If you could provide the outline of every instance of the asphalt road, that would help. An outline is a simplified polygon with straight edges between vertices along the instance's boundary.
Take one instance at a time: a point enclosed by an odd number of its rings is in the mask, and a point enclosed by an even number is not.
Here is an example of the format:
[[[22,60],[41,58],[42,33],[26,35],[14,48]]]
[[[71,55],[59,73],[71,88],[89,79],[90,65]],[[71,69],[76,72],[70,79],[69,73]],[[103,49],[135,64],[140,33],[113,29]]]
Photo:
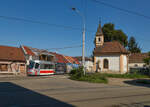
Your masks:
[[[116,105],[120,105],[122,107],[150,107],[150,87],[148,86],[138,85],[134,84],[130,84],[130,81],[125,83],[125,85],[96,84],[83,82],[73,81],[66,78],[68,77],[61,75],[54,75],[56,76],[40,77],[25,77],[10,78],[12,77],[6,78],[0,78],[0,107],[72,107],[76,106],[83,107],[120,107]]]

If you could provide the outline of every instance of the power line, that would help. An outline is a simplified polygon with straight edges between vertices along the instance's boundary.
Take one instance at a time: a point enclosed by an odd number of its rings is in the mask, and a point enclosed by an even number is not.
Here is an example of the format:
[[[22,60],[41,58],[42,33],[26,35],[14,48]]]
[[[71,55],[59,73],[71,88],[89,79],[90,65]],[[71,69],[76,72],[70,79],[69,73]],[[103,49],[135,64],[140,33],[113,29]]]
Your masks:
[[[37,24],[41,24],[45,25],[58,27],[63,28],[72,29],[76,30],[80,30],[82,29],[70,26],[60,25],[55,24],[51,24],[47,22],[45,22],[33,20],[22,18],[14,17],[8,16],[4,16],[0,15],[0,18],[9,20],[13,20],[25,22],[33,23]]]
[[[75,46],[71,46],[58,48],[54,48],[44,49],[47,50],[59,50],[66,49],[75,48],[79,48],[83,46],[81,45],[77,45]]]
[[[33,20],[22,18],[15,17],[7,16],[0,15],[0,18],[10,20],[14,20],[19,21],[32,23],[37,24],[41,24],[51,26],[55,26],[56,27],[68,29],[77,30],[83,30],[80,28],[70,26],[60,25],[55,24],[51,24],[47,22],[45,22]],[[118,7],[116,7],[112,5],[105,3],[97,0],[93,0],[91,1],[97,2],[104,5],[117,9],[127,12],[131,13],[135,13],[134,14],[138,12],[133,12],[128,10],[122,9]],[[96,32],[88,29],[85,30],[88,32],[93,32],[91,33],[95,32],[94,33]],[[149,16],[146,16],[149,20],[150,18]],[[139,13],[135,15],[140,15]],[[144,16],[146,15],[141,15],[143,16]]]
[[[15,17],[5,16],[0,15],[0,19],[1,18],[9,20],[13,20],[26,22],[38,24],[48,25],[49,26],[53,26],[61,28],[64,28],[76,30],[81,30],[83,29],[77,28],[75,28],[71,26],[66,26],[62,25],[52,24],[45,22],[40,21],[30,20],[28,19]],[[94,33],[96,32],[88,29],[85,30],[88,32],[90,32]],[[95,1],[96,0],[94,0],[94,1]]]
[[[82,30],[82,28],[77,27],[67,26],[63,25],[53,24],[46,22],[39,21],[33,20],[22,18],[17,17],[5,16],[0,15],[0,18],[9,20],[13,20],[25,22],[36,24],[39,24],[51,26],[62,28],[76,30]],[[96,31],[88,30],[87,28],[87,32],[94,32]]]
[[[118,7],[108,3],[102,1],[96,0],[90,0],[92,1],[103,5],[109,7],[122,11],[127,13],[132,14],[143,17],[146,19],[149,19],[150,21],[150,16],[145,15],[141,13],[129,10]]]

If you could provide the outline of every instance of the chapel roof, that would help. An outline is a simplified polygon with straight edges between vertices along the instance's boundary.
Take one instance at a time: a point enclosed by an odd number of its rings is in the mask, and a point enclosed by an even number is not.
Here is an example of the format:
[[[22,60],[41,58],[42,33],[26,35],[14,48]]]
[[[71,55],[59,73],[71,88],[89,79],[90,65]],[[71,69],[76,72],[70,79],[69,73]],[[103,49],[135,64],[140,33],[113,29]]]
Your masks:
[[[105,43],[101,46],[94,48],[94,52],[92,53],[97,54],[107,54],[110,53],[108,54],[112,53],[111,54],[115,53],[124,54],[128,54],[129,53],[119,42],[115,41],[111,42],[103,42]]]

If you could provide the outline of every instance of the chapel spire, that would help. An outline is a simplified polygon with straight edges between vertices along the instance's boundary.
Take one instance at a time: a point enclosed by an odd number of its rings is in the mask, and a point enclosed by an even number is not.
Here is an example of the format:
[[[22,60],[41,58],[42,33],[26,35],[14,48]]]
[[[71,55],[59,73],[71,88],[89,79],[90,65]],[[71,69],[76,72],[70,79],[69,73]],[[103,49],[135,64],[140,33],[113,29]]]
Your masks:
[[[97,29],[96,36],[104,35],[103,34],[101,24],[101,19],[99,22],[99,25]]]
[[[97,29],[95,40],[95,47],[99,47],[103,45],[104,43],[104,36],[102,31],[101,22],[102,21],[99,21],[99,25]]]

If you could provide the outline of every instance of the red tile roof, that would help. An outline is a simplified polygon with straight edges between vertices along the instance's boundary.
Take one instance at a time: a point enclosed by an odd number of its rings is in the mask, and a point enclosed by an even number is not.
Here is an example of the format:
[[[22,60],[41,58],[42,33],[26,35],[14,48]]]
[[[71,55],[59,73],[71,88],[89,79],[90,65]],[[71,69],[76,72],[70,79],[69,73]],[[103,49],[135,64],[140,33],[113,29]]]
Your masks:
[[[75,56],[77,57],[73,57],[75,58],[79,61],[82,61],[82,56]],[[89,57],[85,57],[85,61],[93,61],[92,58]]]
[[[42,50],[34,48],[30,48],[26,46],[23,46],[23,47],[28,55],[30,55],[34,56],[35,54],[31,51],[34,50],[35,50],[39,52],[46,52],[55,56],[57,64],[58,63],[74,63],[72,64],[76,63],[74,64],[80,64],[78,60],[75,58],[69,56],[65,56],[54,52],[49,52],[45,50]]]
[[[104,42],[104,44],[102,46],[98,47],[95,48],[93,53],[96,54],[101,54],[114,53],[123,53],[127,54],[128,52],[119,42],[115,41],[113,42]]]
[[[23,46],[24,49],[27,55],[35,56],[35,55],[29,47],[25,46]]]
[[[54,55],[56,59],[56,62],[59,63],[69,63],[76,64],[80,64],[78,60],[75,58],[69,56],[65,56],[57,53],[52,52],[48,52]]]
[[[129,56],[129,63],[144,63],[144,58],[148,57],[148,53],[134,53],[130,55]]]
[[[79,60],[76,58],[73,59],[76,61],[76,64],[80,64]]]
[[[68,61],[69,63],[76,64],[80,64],[78,60],[75,58],[68,56],[64,56]]]
[[[25,62],[26,61],[22,50],[21,48],[14,47],[4,46],[0,46],[0,60],[5,61],[18,61]]]

